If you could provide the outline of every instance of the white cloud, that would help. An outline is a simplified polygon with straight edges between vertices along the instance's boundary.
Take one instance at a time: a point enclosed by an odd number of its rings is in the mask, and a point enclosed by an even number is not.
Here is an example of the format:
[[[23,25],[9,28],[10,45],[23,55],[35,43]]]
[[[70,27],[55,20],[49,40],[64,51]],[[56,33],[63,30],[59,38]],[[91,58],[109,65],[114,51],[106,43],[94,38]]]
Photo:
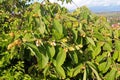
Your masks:
[[[69,9],[71,9],[71,10],[81,6],[85,5],[89,7],[100,6],[109,6],[120,5],[120,0],[73,0],[72,4],[63,4],[63,5],[60,3],[62,2],[57,2],[62,5],[62,6],[64,6]],[[49,0],[52,2],[56,2],[58,1],[56,0]],[[73,2],[74,2],[74,3],[73,4]],[[77,5],[77,6],[76,7],[76,5]]]

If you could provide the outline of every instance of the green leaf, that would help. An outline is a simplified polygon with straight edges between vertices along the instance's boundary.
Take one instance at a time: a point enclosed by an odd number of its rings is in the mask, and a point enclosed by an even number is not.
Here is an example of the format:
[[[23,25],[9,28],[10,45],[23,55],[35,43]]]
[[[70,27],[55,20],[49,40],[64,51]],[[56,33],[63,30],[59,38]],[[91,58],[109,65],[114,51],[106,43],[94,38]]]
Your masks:
[[[47,48],[47,52],[49,57],[52,58],[54,57],[55,53],[55,47],[53,46],[49,46],[48,44]]]
[[[53,30],[52,28],[53,33],[52,34],[54,38],[58,40],[59,39],[60,39],[64,36],[63,31],[63,27],[61,23],[60,25],[60,22],[58,20],[54,19],[53,24]]]
[[[43,72],[44,76],[47,76],[50,66],[48,65],[47,65],[44,70]]]
[[[117,70],[115,68],[111,68],[113,69],[105,76],[105,80],[116,80],[115,77],[116,79]]]
[[[119,55],[119,53],[116,49],[113,54],[113,58],[114,60],[118,59]]]
[[[38,56],[40,52],[38,48],[36,48],[38,47],[31,43],[25,43],[25,46],[26,44],[31,51],[32,51],[35,56]]]
[[[23,38],[23,40],[28,41],[26,42],[30,42],[35,40],[32,35],[31,33],[26,33]]]
[[[117,61],[120,62],[120,51],[118,51],[118,57]]]
[[[108,52],[103,52],[102,55],[96,57],[96,61],[99,63],[101,61],[105,58],[107,57]]]
[[[78,62],[78,57],[76,52],[74,52],[70,54],[71,56],[71,58],[76,65]]]
[[[34,8],[33,6],[33,12],[37,14],[39,15],[37,16],[41,16],[41,12],[40,5],[39,3],[35,3],[33,4]]]
[[[41,34],[45,33],[46,31],[45,25],[44,22],[40,21],[40,25],[38,29]]]
[[[96,67],[94,66],[95,65],[90,62],[87,62],[88,65],[92,70],[96,76],[97,78],[97,80],[102,80],[99,75],[97,69],[96,71]]]
[[[93,39],[89,37],[87,37],[88,42],[92,44],[94,47],[95,45],[95,44]]]
[[[60,33],[55,30],[53,30],[52,37],[53,35],[53,39],[59,40],[59,39],[63,38],[64,35]]]
[[[99,40],[102,41],[104,41],[104,37],[101,33],[97,32],[94,33],[96,34],[92,35]]]
[[[63,48],[59,48],[59,51],[56,58],[57,66],[61,66],[64,62],[66,58],[66,53]]]
[[[111,52],[112,51],[112,47],[109,43],[105,43],[103,47],[103,50],[106,50]]]
[[[42,18],[36,18],[34,19],[35,23],[35,27],[32,27],[41,34],[45,34],[43,33],[47,32],[44,22],[40,19]]]
[[[108,58],[107,61],[102,63],[98,66],[99,70],[103,72],[104,73],[106,73],[110,67],[112,62],[110,58]]]
[[[93,55],[93,59],[98,55],[100,54],[101,50],[101,45],[97,45],[97,46],[93,52],[92,55]]]
[[[56,71],[62,79],[65,79],[66,77],[64,69],[60,66],[57,66],[55,67]]]
[[[96,76],[97,78],[97,80],[102,80],[99,75],[97,71],[98,70],[95,70],[91,65],[90,67]]]
[[[75,43],[78,37],[78,31],[76,29],[72,29],[73,35],[73,39]]]
[[[87,62],[88,65],[93,67],[94,69],[98,69],[96,67],[92,62],[88,61]]]
[[[68,20],[69,19],[71,21],[77,21],[77,19],[73,17],[69,16],[66,16]]]
[[[79,74],[82,69],[83,65],[81,64],[79,65],[73,69],[72,77],[74,77]]]
[[[87,80],[86,68],[85,70],[84,68],[84,71],[83,80]]]
[[[101,63],[98,67],[100,71],[104,71],[104,70],[106,66],[106,62],[102,62],[104,63]]]
[[[48,63],[49,58],[47,57],[49,56],[46,56],[41,53],[40,52],[39,56],[37,56],[38,65],[40,69],[41,69],[45,68]]]
[[[116,78],[117,80],[120,76],[120,74],[118,70],[116,74]]]
[[[117,39],[119,38],[119,30],[115,30],[114,33],[114,38]]]
[[[44,67],[47,65],[49,58],[48,60],[48,56],[43,55],[35,45],[31,43],[25,43],[34,54],[37,58],[38,64],[40,69],[46,68]]]
[[[0,4],[1,3],[5,0],[0,0]]]
[[[54,19],[53,24],[54,29],[61,34],[63,34],[63,27],[61,23],[56,19]]]
[[[57,63],[55,59],[52,59],[52,62],[54,66],[57,66]]]
[[[103,73],[107,72],[110,67],[112,63],[111,58],[108,58],[106,64],[105,63],[106,66],[103,71]]]
[[[40,22],[42,21],[38,18],[34,18],[35,24],[36,27],[40,27]],[[34,28],[35,28],[35,27],[34,26]]]
[[[115,49],[118,51],[120,51],[120,41],[119,40],[115,40]]]
[[[71,28],[72,26],[72,22],[68,21],[67,20],[64,24],[65,27],[67,28]]]
[[[48,20],[44,17],[42,17],[44,23],[48,25],[49,24],[50,24]]]

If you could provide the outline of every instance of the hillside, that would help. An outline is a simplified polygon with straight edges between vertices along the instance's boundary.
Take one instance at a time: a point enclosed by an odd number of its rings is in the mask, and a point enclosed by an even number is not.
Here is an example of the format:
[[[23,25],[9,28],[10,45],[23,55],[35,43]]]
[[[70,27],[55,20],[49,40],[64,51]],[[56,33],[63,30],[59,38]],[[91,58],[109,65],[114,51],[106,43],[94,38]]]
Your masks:
[[[110,12],[96,12],[97,15],[102,15],[108,17],[120,17],[120,11],[112,11]]]
[[[111,25],[112,24],[120,23],[120,11],[113,11],[111,12],[101,12],[95,13],[99,16],[103,16],[107,17],[107,18]]]

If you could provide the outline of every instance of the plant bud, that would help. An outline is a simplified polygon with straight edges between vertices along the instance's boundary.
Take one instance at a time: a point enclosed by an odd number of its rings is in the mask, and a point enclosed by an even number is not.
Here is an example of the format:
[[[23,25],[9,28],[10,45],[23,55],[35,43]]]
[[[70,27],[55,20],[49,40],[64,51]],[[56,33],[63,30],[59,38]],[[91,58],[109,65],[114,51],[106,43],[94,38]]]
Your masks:
[[[79,48],[80,48],[84,47],[83,46],[81,43],[79,46],[78,44]]]
[[[13,47],[16,46],[12,43],[8,45],[7,50],[9,50]]]
[[[76,50],[72,47],[69,47],[68,49],[69,51],[73,51]]]
[[[14,37],[15,36],[13,32],[9,33],[10,37]]]
[[[63,49],[65,50],[63,51],[68,52],[68,49],[66,48]]]
[[[62,38],[62,42],[65,42],[63,43],[67,42],[67,40],[65,37],[63,40]]]
[[[52,46],[56,46],[56,45],[55,41],[53,41],[48,43]]]
[[[22,42],[21,41],[19,38],[17,41],[16,39],[13,43],[16,45],[20,46]]]
[[[42,43],[43,42],[39,39],[37,39],[36,42],[36,46],[40,46]]]
[[[83,34],[83,38],[84,37],[87,35]]]
[[[24,33],[27,33],[29,31],[25,30]]]
[[[78,51],[80,48],[78,45],[74,47],[77,49]]]
[[[34,17],[38,18],[40,16],[37,14],[33,14],[33,18]]]

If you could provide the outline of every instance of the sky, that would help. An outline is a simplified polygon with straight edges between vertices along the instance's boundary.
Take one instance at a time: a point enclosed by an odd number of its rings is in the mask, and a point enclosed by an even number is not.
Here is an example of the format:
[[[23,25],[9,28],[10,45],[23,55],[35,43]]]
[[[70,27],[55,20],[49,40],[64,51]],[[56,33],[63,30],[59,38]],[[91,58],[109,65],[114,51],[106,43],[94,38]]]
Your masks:
[[[56,2],[60,4],[62,6],[66,7],[67,8],[69,9],[67,10],[73,10],[77,8],[78,7],[84,6],[84,5],[90,8],[92,7],[93,8],[97,7],[96,8],[99,6],[100,7],[105,7],[103,8],[107,7],[110,8],[108,7],[113,7],[112,10],[113,8],[114,10],[114,6],[119,6],[118,8],[120,9],[119,7],[120,7],[120,0],[72,0],[74,1],[70,4],[63,3],[65,4],[62,5],[62,3],[60,1],[54,0],[49,0],[52,2]],[[38,0],[41,1],[43,0]]]
[[[89,7],[103,6],[120,6],[120,0],[73,0],[74,3],[70,4],[64,4],[62,5],[69,9],[75,9],[77,4],[78,7],[85,5]],[[49,0],[52,2],[56,2],[56,0]],[[60,3],[60,2],[59,1],[59,3]]]

